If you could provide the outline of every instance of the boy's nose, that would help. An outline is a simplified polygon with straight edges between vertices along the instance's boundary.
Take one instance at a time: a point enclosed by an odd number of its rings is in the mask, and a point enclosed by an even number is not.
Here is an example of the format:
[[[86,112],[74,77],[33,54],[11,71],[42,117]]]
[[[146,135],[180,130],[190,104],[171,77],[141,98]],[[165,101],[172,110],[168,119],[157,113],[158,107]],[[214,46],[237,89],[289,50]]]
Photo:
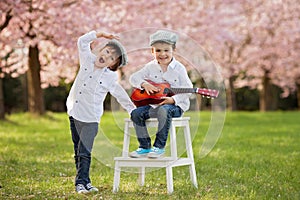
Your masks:
[[[104,57],[106,60],[111,56],[108,55],[104,55]]]

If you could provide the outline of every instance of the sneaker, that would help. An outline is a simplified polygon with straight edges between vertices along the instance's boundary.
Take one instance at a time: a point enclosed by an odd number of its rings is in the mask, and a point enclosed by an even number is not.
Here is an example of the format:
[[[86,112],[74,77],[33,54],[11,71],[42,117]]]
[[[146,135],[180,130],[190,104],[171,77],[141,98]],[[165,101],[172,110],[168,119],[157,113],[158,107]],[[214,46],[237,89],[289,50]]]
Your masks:
[[[152,148],[150,153],[148,153],[148,158],[158,158],[163,156],[165,152],[165,150],[163,147],[162,149],[155,147]]]
[[[88,183],[85,187],[88,192],[98,192],[99,190],[95,187],[90,184],[92,183]]]
[[[138,148],[138,149],[130,153],[129,156],[133,158],[137,158],[146,157],[147,155],[151,150],[151,149]]]
[[[85,188],[83,184],[77,184],[76,187],[76,192],[80,194],[85,194],[90,192]]]

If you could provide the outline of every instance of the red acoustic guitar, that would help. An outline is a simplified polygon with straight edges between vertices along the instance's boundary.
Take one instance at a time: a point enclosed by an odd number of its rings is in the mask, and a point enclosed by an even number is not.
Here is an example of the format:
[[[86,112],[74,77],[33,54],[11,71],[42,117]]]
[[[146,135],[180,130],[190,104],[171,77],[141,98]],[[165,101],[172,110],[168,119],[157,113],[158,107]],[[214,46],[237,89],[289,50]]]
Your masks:
[[[156,83],[149,81],[147,82],[149,82],[160,89],[159,92],[148,95],[145,90],[134,88],[131,95],[131,99],[136,106],[138,107],[151,104],[158,104],[164,100],[160,99],[163,97],[172,96],[175,94],[186,93],[193,93],[200,94],[204,97],[211,98],[217,98],[220,91],[211,89],[203,88],[170,88],[170,84],[166,83]]]

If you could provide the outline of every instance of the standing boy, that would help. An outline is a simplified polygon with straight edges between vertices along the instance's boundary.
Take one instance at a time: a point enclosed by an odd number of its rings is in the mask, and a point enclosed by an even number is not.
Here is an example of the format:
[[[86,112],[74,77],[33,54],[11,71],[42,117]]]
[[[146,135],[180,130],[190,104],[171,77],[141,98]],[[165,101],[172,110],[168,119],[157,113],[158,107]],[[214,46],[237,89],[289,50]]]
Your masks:
[[[190,94],[177,94],[170,97],[163,97],[163,101],[157,105],[147,105],[139,107],[132,111],[131,116],[132,121],[133,121],[139,144],[139,148],[137,150],[130,153],[130,157],[136,158],[148,156],[150,158],[158,158],[165,154],[165,147],[168,136],[168,132],[170,128],[172,118],[182,116],[183,112],[188,111],[190,103],[189,98]],[[163,30],[159,30],[150,36],[150,40],[151,52],[154,57],[154,60],[148,63],[140,70],[131,75],[130,82],[133,87],[144,89],[147,94],[153,94],[159,91],[159,88],[158,88],[149,82],[150,81],[157,83],[169,83],[171,87],[175,87],[192,88],[193,86],[187,74],[186,68],[178,61],[174,58],[173,54],[175,50],[178,37],[175,33]],[[145,121],[152,117],[156,117],[158,120],[158,127],[153,147],[151,145],[151,139],[148,133]]]
[[[127,57],[126,52],[121,43],[117,41],[117,37],[114,35],[102,32],[91,31],[91,32],[85,34],[78,39],[78,45],[80,68],[67,99],[67,111],[69,116],[72,139],[74,146],[74,156],[76,168],[75,188],[78,193],[98,192],[98,188],[92,186],[89,174],[91,159],[91,154],[95,136],[97,135],[99,122],[103,112],[103,102],[108,92],[116,98],[117,100],[129,114],[135,107],[128,96],[126,92],[118,83],[118,76],[116,72],[117,69],[127,64]],[[100,37],[110,39],[106,45],[101,48],[98,45],[92,52],[90,46],[91,42]]]

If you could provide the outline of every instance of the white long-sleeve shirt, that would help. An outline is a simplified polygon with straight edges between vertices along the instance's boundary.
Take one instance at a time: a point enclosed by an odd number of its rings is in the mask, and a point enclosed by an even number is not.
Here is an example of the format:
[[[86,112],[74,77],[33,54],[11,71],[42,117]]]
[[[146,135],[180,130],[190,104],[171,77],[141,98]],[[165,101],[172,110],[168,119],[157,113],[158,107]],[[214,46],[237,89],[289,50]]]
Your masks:
[[[95,122],[99,123],[104,110],[103,103],[108,92],[117,99],[117,100],[126,111],[130,114],[135,107],[125,90],[121,86],[118,82],[118,76],[117,72],[111,71],[109,68],[97,69],[94,68],[94,64],[96,57],[91,51],[90,47],[90,43],[96,38],[96,31],[92,31],[78,38],[78,47],[80,64],[80,68],[78,73],[73,84],[66,102],[68,115],[80,121],[85,122]]]
[[[129,80],[132,86],[137,88],[141,88],[141,84],[147,80],[154,81],[152,82],[159,83],[168,82],[172,88],[192,88],[193,86],[191,81],[188,76],[186,69],[182,64],[173,57],[171,62],[168,67],[166,72],[163,72],[161,67],[156,60],[151,61],[144,66],[143,68],[131,75]],[[175,100],[175,105],[177,105],[184,111],[188,111],[190,104],[189,98],[192,94],[187,93],[185,94],[177,94],[171,97]]]

